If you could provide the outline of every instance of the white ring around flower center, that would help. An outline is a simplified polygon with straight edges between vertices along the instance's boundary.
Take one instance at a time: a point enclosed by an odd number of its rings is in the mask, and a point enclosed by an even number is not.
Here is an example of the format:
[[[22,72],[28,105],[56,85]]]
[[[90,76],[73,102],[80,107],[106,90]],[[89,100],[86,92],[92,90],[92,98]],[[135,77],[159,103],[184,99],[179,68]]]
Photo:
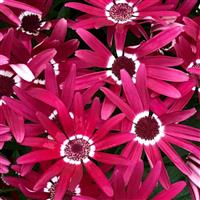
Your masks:
[[[156,114],[153,114],[152,116],[156,121],[157,122],[159,127],[158,130],[159,133],[153,138],[155,139],[148,140],[141,138],[137,136],[134,139],[134,140],[139,142],[139,143],[147,146],[151,145],[155,145],[161,138],[165,136],[165,128],[164,126]],[[136,136],[136,125],[141,119],[149,116],[149,111],[146,111],[142,112],[138,114],[137,114],[133,120],[133,124],[131,128],[131,133],[135,134]]]

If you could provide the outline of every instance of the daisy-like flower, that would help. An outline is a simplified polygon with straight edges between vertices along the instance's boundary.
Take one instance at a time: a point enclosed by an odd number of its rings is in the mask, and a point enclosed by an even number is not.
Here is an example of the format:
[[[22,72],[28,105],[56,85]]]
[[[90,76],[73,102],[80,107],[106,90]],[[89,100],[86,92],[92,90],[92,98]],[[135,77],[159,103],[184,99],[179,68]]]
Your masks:
[[[61,127],[59,129],[54,122],[53,122],[45,115],[39,112],[36,115],[39,121],[47,132],[52,138],[51,140],[47,138],[34,136],[27,137],[24,139],[22,144],[27,146],[34,147],[33,151],[18,158],[17,161],[18,164],[29,164],[40,163],[44,161],[55,161],[44,173],[40,178],[32,190],[39,190],[44,187],[49,180],[55,176],[60,176],[56,189],[55,199],[62,199],[69,185],[69,181],[75,181],[81,180],[82,174],[82,167],[83,165],[97,184],[108,196],[112,196],[113,192],[109,182],[103,173],[92,160],[94,160],[105,163],[112,164],[117,164],[128,165],[129,161],[125,160],[122,156],[106,153],[101,151],[109,148],[114,147],[132,140],[133,136],[131,134],[123,133],[111,134],[110,131],[116,125],[124,118],[124,114],[117,115],[102,124],[97,129],[97,122],[99,122],[100,101],[96,98],[93,102],[90,110],[86,112],[84,109],[81,95],[77,93],[74,98],[73,109],[73,118],[71,118],[69,112],[60,99],[50,92],[46,90],[38,88],[36,88],[29,91],[30,95],[56,108]]]
[[[190,192],[192,199],[193,200],[195,200],[200,199],[200,159],[192,154],[187,157],[187,163],[191,169],[192,170],[193,170],[195,174],[196,174],[195,179],[193,177],[189,177],[189,186]]]
[[[40,14],[41,14],[41,11],[38,9],[30,5],[23,2],[12,0],[0,0],[0,12],[5,15],[8,19],[17,24],[20,24],[20,20],[19,20],[18,16],[14,15],[16,14],[8,7],[19,9],[17,10],[25,10],[29,12]]]
[[[170,5],[163,5],[157,0],[149,2],[148,0],[140,1],[116,0],[112,1],[112,0],[101,1],[89,0],[90,1],[85,1],[91,5],[82,3],[72,2],[66,3],[65,6],[76,9],[83,12],[88,13],[82,18],[78,18],[77,21],[73,27],[74,29],[81,28],[87,29],[94,28],[98,28],[102,27],[107,26],[110,34],[108,34],[108,41],[112,41],[112,38],[114,34],[116,46],[122,50],[123,44],[125,41],[127,30],[137,23],[138,19],[146,22],[150,22],[155,21],[161,23],[166,23],[169,19],[173,19],[173,22],[179,15],[179,13],[168,10],[174,6]]]
[[[8,166],[11,164],[6,158],[1,155],[0,156],[0,172],[1,174],[5,174],[8,173],[9,169],[8,171]]]
[[[180,98],[181,96],[180,92],[172,85],[168,82],[183,82],[189,79],[187,75],[183,72],[179,70],[171,68],[175,66],[182,64],[182,60],[181,58],[165,56],[161,55],[150,55],[154,52],[167,44],[175,38],[181,33],[181,27],[174,27],[169,30],[165,30],[149,40],[134,48],[130,47],[124,52],[116,50],[117,56],[113,55],[100,41],[87,31],[82,29],[78,29],[77,32],[80,36],[92,50],[78,50],[75,55],[83,61],[89,63],[90,67],[97,67],[102,70],[97,71],[97,72],[85,70],[85,74],[77,77],[76,89],[83,89],[91,87],[98,83],[103,82],[107,82],[112,84],[111,89],[116,92],[119,93],[121,83],[120,70],[125,69],[129,74],[132,78],[134,83],[139,68],[141,64],[145,64],[147,71],[147,84],[148,88],[157,93],[174,98]],[[88,68],[88,65],[85,67]]]
[[[59,176],[55,176],[48,181],[46,185],[42,189],[38,191],[34,191],[33,188],[35,184],[40,178],[42,172],[41,167],[37,172],[32,170],[25,176],[21,176],[20,172],[22,168],[18,165],[13,165],[12,168],[16,173],[16,176],[3,176],[2,179],[5,184],[19,189],[27,197],[32,199],[45,200],[55,200],[55,197],[56,187],[58,183],[60,177]],[[76,196],[84,195],[88,195],[95,194],[96,197],[100,192],[97,186],[96,185],[89,176],[84,175],[83,179],[79,185],[72,185],[75,183],[71,182],[70,183],[69,187],[66,191],[64,195],[63,199],[71,199]],[[52,163],[47,163],[45,164],[49,165]]]
[[[123,126],[127,132],[128,131],[133,134],[134,138],[126,147],[123,152],[123,155],[131,159],[133,163],[136,163],[141,156],[143,151],[144,150],[150,164],[152,167],[158,161],[162,161],[160,150],[165,153],[168,157],[180,171],[189,177],[194,175],[193,173],[187,165],[181,158],[172,146],[175,145],[188,151],[199,157],[199,147],[189,141],[199,141],[200,131],[197,129],[184,125],[178,123],[192,116],[196,111],[195,109],[185,110],[184,111],[168,112],[166,108],[158,101],[149,101],[149,95],[146,86],[146,71],[144,66],[141,66],[137,73],[136,85],[133,83],[131,78],[125,70],[121,70],[122,83],[125,95],[127,99],[127,103],[122,100],[107,88],[102,88],[102,90],[109,99],[111,101],[121,109],[121,111],[125,113],[128,119]],[[161,184],[165,187],[169,187],[169,178],[166,170],[163,164],[160,180]],[[127,178],[129,172],[126,170],[124,177]]]

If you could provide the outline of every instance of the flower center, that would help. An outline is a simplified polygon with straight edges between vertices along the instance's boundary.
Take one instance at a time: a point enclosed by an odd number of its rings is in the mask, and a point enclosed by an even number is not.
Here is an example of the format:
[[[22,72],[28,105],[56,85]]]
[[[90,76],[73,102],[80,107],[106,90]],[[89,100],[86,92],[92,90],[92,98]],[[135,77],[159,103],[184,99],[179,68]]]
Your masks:
[[[110,8],[109,12],[110,16],[113,20],[123,22],[128,20],[132,17],[133,13],[133,8],[126,3],[117,3],[119,4],[115,4]]]
[[[159,134],[159,126],[157,121],[152,116],[149,116],[145,117],[139,120],[137,124],[136,125],[136,132],[137,136],[143,139],[147,140],[151,140]]]
[[[135,65],[134,61],[130,58],[124,57],[126,56],[123,56],[116,58],[113,64],[112,65],[112,71],[115,76],[120,80],[120,71],[121,69],[125,69],[129,74],[132,77],[135,73]]]
[[[93,157],[94,156],[95,146],[93,145],[93,141],[86,136],[80,135],[75,135],[77,136],[73,136],[66,140],[64,142],[61,146],[60,154],[63,158],[64,161],[68,163],[78,165],[82,163],[80,162],[85,162],[85,163],[89,161],[89,157]]]
[[[5,96],[11,96],[13,93],[13,87],[15,84],[15,82],[12,76],[11,77],[5,76],[0,74],[0,97]]]
[[[39,33],[39,31],[41,27],[41,17],[39,15],[29,12],[25,12],[20,15],[21,23],[21,27],[20,27],[23,33],[24,32],[25,32],[30,35],[38,35]]]
[[[136,136],[135,140],[136,140],[140,143],[146,145],[153,145],[160,140],[160,138],[164,136],[164,127],[159,119],[155,114],[151,115],[148,114],[150,113],[146,111],[142,113],[137,114],[133,121],[133,125],[131,131],[132,133],[136,134]]]

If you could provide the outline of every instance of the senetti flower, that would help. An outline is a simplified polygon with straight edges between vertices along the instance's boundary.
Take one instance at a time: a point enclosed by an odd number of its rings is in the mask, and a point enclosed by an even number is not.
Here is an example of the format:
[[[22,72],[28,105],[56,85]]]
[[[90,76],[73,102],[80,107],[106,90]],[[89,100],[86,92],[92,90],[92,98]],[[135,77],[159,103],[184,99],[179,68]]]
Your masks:
[[[199,149],[196,145],[191,143],[190,141],[199,141],[200,130],[185,125],[177,124],[195,114],[196,110],[194,109],[172,112],[168,113],[166,108],[156,102],[156,105],[150,101],[148,92],[146,86],[146,74],[145,67],[141,66],[137,73],[136,85],[133,83],[131,78],[125,70],[121,70],[122,85],[127,99],[127,103],[122,100],[107,88],[102,88],[102,90],[109,99],[111,101],[120,108],[122,112],[126,114],[128,121],[124,126],[126,131],[129,131],[135,137],[126,147],[123,152],[123,155],[131,159],[133,163],[136,163],[141,156],[144,149],[151,167],[153,165],[158,161],[162,161],[162,157],[160,151],[164,152],[177,168],[188,177],[193,176],[193,173],[172,146],[172,144],[191,152],[196,156],[199,157]],[[165,187],[169,187],[169,179],[165,168],[163,164],[160,180],[161,184]],[[127,179],[128,170],[126,170],[124,177]]]
[[[165,56],[161,55],[151,55],[151,54],[167,44],[175,38],[181,33],[181,27],[174,27],[169,30],[165,30],[154,37],[148,40],[137,47],[128,47],[124,52],[116,49],[117,56],[113,55],[100,41],[87,31],[82,29],[78,29],[77,32],[80,36],[92,50],[80,50],[76,51],[76,56],[82,60],[90,64],[91,67],[99,67],[102,71],[88,73],[84,75],[77,78],[77,89],[83,89],[91,86],[100,81],[110,82],[114,84],[121,85],[120,69],[125,69],[129,74],[132,78],[134,83],[137,73],[138,69],[140,68],[141,64],[145,64],[147,73],[147,84],[148,88],[160,94],[174,98],[180,98],[180,92],[174,87],[167,82],[183,82],[189,79],[187,75],[181,71],[170,67],[175,66],[182,64],[182,59],[174,57]],[[87,81],[89,78],[89,82]]]
[[[189,187],[192,199],[193,200],[200,199],[200,159],[197,157],[191,154],[187,157],[187,163],[191,169],[195,174],[197,176],[192,177],[188,177],[189,179]]]
[[[23,2],[12,0],[1,0],[0,3],[0,12],[6,16],[9,20],[17,24],[20,24],[20,20],[19,20],[18,16],[16,16],[10,8],[11,6],[11,8],[15,8],[19,10],[24,10],[35,13],[40,14],[41,14],[41,11],[34,7],[30,5]]]
[[[123,133],[111,134],[110,132],[115,125],[119,123],[124,118],[124,114],[117,115],[102,124],[97,128],[97,122],[99,122],[99,116],[100,104],[97,98],[93,101],[91,108],[87,113],[84,110],[81,94],[77,93],[74,98],[73,109],[73,115],[71,118],[70,114],[65,106],[60,99],[45,89],[35,88],[29,92],[32,96],[56,108],[61,127],[58,128],[56,124],[43,114],[39,112],[36,115],[39,121],[48,134],[53,138],[51,139],[38,136],[27,137],[24,139],[22,144],[26,146],[34,147],[33,151],[16,159],[18,164],[29,164],[40,163],[44,161],[54,161],[51,166],[47,169],[34,186],[33,190],[39,190],[44,187],[49,180],[55,176],[59,176],[60,177],[58,181],[55,193],[55,199],[62,199],[69,185],[70,181],[74,181],[78,184],[82,177],[82,166],[84,166],[87,171],[97,184],[108,196],[112,196],[113,192],[109,182],[101,170],[93,161],[94,160],[109,164],[128,165],[129,161],[118,155],[100,152],[109,148],[114,147],[132,140],[133,136],[130,134]]]
[[[124,42],[126,37],[127,31],[132,26],[136,24],[138,20],[148,22],[153,22],[155,21],[159,23],[167,23],[168,19],[171,18],[174,20],[179,16],[179,13],[169,10],[170,6],[172,9],[173,5],[161,5],[160,1],[155,0],[150,2],[146,0],[142,1],[115,0],[114,1],[110,0],[106,1],[97,1],[92,0],[88,1],[85,1],[91,5],[82,3],[70,2],[65,4],[65,6],[76,9],[83,12],[87,13],[86,17],[81,18],[77,18],[77,21],[73,27],[74,29],[80,28],[89,29],[94,28],[98,28],[107,26],[109,31],[110,35],[108,35],[108,41],[112,41],[112,37],[114,36],[116,45],[120,48],[122,48]]]
[[[42,171],[41,168],[37,172],[32,170],[25,176],[21,176],[20,171],[21,171],[20,166],[16,165],[13,165],[12,168],[15,172],[17,176],[3,176],[2,179],[6,185],[9,185],[19,189],[25,196],[32,199],[45,200],[55,200],[55,197],[56,187],[60,178],[59,176],[55,176],[48,181],[46,185],[42,189],[38,191],[34,191],[33,188],[36,182],[40,179]],[[85,195],[90,195],[92,194],[96,196],[100,193],[97,186],[96,185],[89,176],[84,176],[80,184],[76,185],[75,186],[73,182],[70,182],[69,187],[66,191],[64,195],[63,199],[71,199],[76,196]],[[52,163],[47,163],[46,162],[47,166],[51,164]]]

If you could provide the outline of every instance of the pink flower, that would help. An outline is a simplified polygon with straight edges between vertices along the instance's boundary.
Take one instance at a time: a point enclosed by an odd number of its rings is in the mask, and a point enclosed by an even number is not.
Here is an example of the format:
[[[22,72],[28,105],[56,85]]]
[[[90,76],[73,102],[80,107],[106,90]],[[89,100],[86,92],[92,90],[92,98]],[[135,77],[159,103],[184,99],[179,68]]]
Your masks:
[[[120,69],[126,69],[131,76],[134,82],[136,77],[137,73],[136,73],[142,64],[145,64],[147,71],[147,84],[148,88],[157,93],[174,98],[180,98],[182,94],[169,82],[181,82],[186,81],[190,78],[183,72],[179,70],[170,67],[175,66],[182,64],[182,59],[176,57],[172,57],[160,55],[151,55],[151,54],[167,44],[175,38],[181,33],[181,27],[174,27],[169,30],[165,30],[154,37],[141,44],[137,47],[129,47],[124,51],[116,49],[117,56],[113,55],[99,40],[87,31],[82,29],[78,29],[77,32],[80,36],[92,50],[76,50],[76,56],[83,61],[88,63],[85,67],[86,68],[95,66],[102,70],[96,71],[85,69],[84,73],[84,67],[78,68],[78,71],[82,70],[82,75],[77,77],[76,85],[76,89],[79,90],[91,87],[91,90],[94,94],[98,88],[96,85],[102,85],[105,83],[109,83],[111,84],[110,88],[117,94],[121,93],[120,92],[121,84]],[[106,113],[102,113],[102,118],[107,119],[113,111],[113,107],[110,102],[105,99],[103,106],[103,111],[106,110]]]
[[[33,188],[35,190],[39,190],[53,177],[60,174],[59,181],[56,190],[55,198],[61,199],[67,189],[70,180],[77,181],[82,178],[82,165],[84,165],[90,175],[101,189],[109,196],[112,196],[113,192],[109,182],[103,173],[92,160],[96,160],[100,162],[111,164],[118,164],[127,165],[129,162],[120,156],[103,152],[100,152],[109,148],[114,147],[132,140],[132,135],[124,133],[112,134],[110,132],[115,125],[119,123],[124,117],[123,113],[115,116],[104,123],[97,129],[97,122],[99,122],[99,116],[100,104],[97,98],[92,103],[91,109],[86,112],[84,109],[81,95],[78,93],[74,96],[73,111],[71,115],[61,100],[49,91],[40,88],[36,88],[29,91],[30,95],[38,99],[51,106],[54,106],[58,113],[59,127],[45,115],[39,112],[36,115],[38,120],[46,131],[51,137],[51,139],[47,139],[50,137],[31,136],[25,137],[22,144],[26,146],[34,147],[33,151],[16,159],[18,164],[32,164],[45,161],[54,161],[52,164],[44,173]]]
[[[9,7],[15,8],[19,10],[20,8],[20,10],[24,10],[35,13],[41,14],[41,11],[40,11],[36,8],[30,5],[23,2],[12,0],[1,0],[0,3],[0,12],[1,12],[7,17],[8,17],[9,20],[19,25],[20,24],[20,20],[19,19],[13,12]]]
[[[126,114],[127,120],[125,120],[122,131],[128,131],[134,135],[134,139],[127,145],[122,154],[122,155],[126,156],[132,160],[133,164],[137,162],[140,158],[144,149],[151,166],[154,166],[157,161],[162,161],[163,165],[160,180],[161,184],[165,187],[169,187],[169,178],[160,154],[160,150],[165,153],[168,157],[180,171],[189,177],[194,175],[193,173],[187,165],[178,154],[172,146],[172,144],[184,149],[192,153],[199,158],[199,148],[194,144],[189,141],[199,141],[200,131],[197,129],[184,125],[178,123],[187,119],[197,111],[194,109],[172,112],[168,112],[166,108],[160,100],[150,100],[149,97],[146,86],[146,71],[144,66],[141,66],[138,71],[136,80],[136,84],[133,83],[131,78],[125,70],[121,70],[122,86],[123,84],[124,93],[127,99],[127,103],[122,100],[107,88],[102,88],[102,90],[109,99],[111,101],[120,108],[122,112]],[[129,170],[126,170],[125,175],[124,174],[126,180],[128,176]]]
[[[8,173],[9,169],[8,171],[8,165],[9,167],[10,163],[7,159],[0,155],[0,172],[1,174],[5,174]]]
[[[91,5],[82,3],[72,2],[66,3],[65,6],[76,9],[83,12],[88,14],[83,15],[77,19],[77,22],[73,26],[74,29],[80,28],[89,29],[94,28],[98,28],[106,26],[108,29],[109,34],[107,36],[108,43],[112,45],[112,38],[114,34],[114,36],[116,45],[121,49],[125,41],[127,30],[130,29],[133,33],[140,34],[139,30],[133,30],[139,27],[141,31],[142,29],[137,23],[138,21],[153,22],[155,21],[159,23],[166,24],[171,19],[174,21],[179,15],[179,13],[169,10],[174,6],[170,5],[162,5],[158,0],[149,2],[148,0],[140,1],[118,0],[113,1],[111,0],[102,1],[88,0],[90,1],[85,1]]]

